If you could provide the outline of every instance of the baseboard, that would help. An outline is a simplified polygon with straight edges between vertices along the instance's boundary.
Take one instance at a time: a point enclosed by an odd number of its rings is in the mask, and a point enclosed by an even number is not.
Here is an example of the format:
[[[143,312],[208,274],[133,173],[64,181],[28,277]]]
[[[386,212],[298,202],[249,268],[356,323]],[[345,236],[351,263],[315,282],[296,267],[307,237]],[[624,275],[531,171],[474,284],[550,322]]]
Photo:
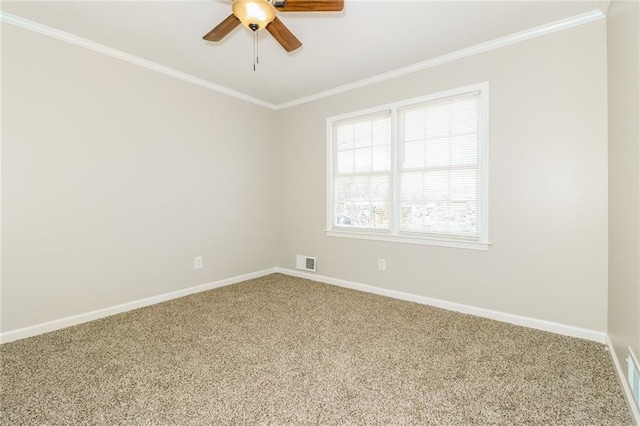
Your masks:
[[[377,287],[368,285],[280,267],[275,267],[256,272],[237,276],[156,296],[151,297],[43,323],[32,326],[0,333],[0,343],[5,343],[30,337],[113,315],[196,293],[229,285],[275,273],[279,273],[308,279],[342,287],[432,306],[500,321],[569,336],[605,343],[606,333],[533,318],[525,317],[427,297]]]
[[[625,374],[625,371],[620,364],[614,347],[609,335],[606,335],[606,343],[611,357],[626,400],[629,406],[635,421],[636,425],[640,425],[640,411],[635,403],[633,395]]]
[[[240,275],[172,292],[137,300],[110,307],[51,321],[23,328],[0,333],[0,343],[6,343],[65,328],[120,313],[140,308],[200,292],[222,287],[271,274],[277,272],[275,267],[261,271]]]
[[[563,335],[585,339],[604,344],[606,333],[553,322],[496,311],[422,296],[382,288],[348,281],[305,272],[278,267],[274,268],[276,272],[297,277],[304,278],[338,286],[389,297],[437,307],[462,313],[469,314],[536,329]]]

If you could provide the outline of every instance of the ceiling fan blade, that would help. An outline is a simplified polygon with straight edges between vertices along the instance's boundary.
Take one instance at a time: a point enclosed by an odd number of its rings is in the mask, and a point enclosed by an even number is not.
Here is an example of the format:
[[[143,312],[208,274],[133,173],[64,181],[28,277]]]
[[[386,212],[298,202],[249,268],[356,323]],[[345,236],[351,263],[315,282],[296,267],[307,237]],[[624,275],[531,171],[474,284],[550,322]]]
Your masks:
[[[216,42],[221,40],[240,24],[240,21],[235,15],[231,14],[212,30],[210,32],[203,36],[204,40]]]
[[[302,44],[293,34],[282,22],[277,16],[271,23],[266,26],[266,29],[287,52],[290,52],[295,50],[302,46]]]
[[[276,3],[276,10],[283,12],[321,12],[342,11],[344,6],[344,0],[286,0],[285,5],[279,7]]]

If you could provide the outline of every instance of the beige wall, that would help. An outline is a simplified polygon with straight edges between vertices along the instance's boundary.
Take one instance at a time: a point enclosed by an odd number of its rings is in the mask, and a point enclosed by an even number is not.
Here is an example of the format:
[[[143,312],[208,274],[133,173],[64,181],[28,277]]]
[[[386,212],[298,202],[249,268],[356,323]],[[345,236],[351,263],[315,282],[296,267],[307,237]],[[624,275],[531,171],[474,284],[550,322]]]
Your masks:
[[[279,115],[280,168],[280,266],[294,269],[296,253],[318,257],[318,274],[434,298],[601,331],[606,331],[607,309],[607,148],[606,27],[604,19],[596,22],[555,33],[286,110]],[[487,252],[331,237],[325,236],[326,194],[325,128],[327,117],[466,85],[488,80],[490,87],[490,236],[493,245]],[[377,258],[386,258],[387,271],[377,271]]]
[[[4,24],[3,29],[2,146],[3,208],[2,331],[7,331],[278,265],[294,269],[296,253],[318,256],[318,274],[600,331],[606,331],[607,300],[607,191],[606,26],[602,20],[279,112],[270,111],[98,54]],[[491,109],[491,248],[487,252],[328,237],[324,235],[326,203],[325,125],[326,117],[483,81],[489,81]],[[205,269],[193,271],[193,256],[204,255]],[[379,257],[387,259],[387,271],[376,270]]]
[[[631,346],[636,355],[640,356],[640,142],[640,116],[639,17],[639,6],[637,2],[625,2],[613,1],[610,7],[607,20],[608,30],[609,130],[609,283],[608,332],[622,366],[626,367],[627,348]]]
[[[128,63],[8,25],[2,25],[2,331],[7,331],[268,268],[278,263],[274,249],[277,238],[277,175],[275,155],[275,112],[228,97]],[[196,255],[204,255],[204,269],[195,271],[192,264]]]

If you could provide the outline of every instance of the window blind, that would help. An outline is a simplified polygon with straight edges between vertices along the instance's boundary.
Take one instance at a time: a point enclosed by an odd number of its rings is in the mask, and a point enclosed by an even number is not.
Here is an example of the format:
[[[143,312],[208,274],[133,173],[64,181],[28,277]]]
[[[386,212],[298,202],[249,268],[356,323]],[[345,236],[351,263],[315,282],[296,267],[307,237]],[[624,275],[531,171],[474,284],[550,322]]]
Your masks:
[[[408,106],[398,109],[399,131],[398,138],[400,154],[399,171],[400,233],[428,234],[438,237],[480,240],[480,162],[479,152],[480,132],[480,92],[466,94]]]
[[[391,165],[391,112],[385,112],[359,117],[355,119],[333,122],[333,171],[333,197],[333,226],[343,227],[388,230],[389,226]]]
[[[327,235],[333,236],[484,250],[489,249],[488,170],[488,108],[489,84],[484,82],[388,104],[327,119],[328,130],[327,195]]]

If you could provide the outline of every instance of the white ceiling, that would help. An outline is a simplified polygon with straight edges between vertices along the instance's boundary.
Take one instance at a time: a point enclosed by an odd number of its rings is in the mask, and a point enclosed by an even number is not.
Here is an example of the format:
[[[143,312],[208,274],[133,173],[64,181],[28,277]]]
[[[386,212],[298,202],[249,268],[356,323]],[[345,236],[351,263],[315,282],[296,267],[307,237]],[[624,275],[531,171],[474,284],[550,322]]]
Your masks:
[[[90,40],[276,105],[288,102],[477,45],[488,41],[595,10],[601,5],[601,1],[471,1],[377,1],[345,0],[344,11],[336,13],[279,13],[280,18],[303,43],[303,48],[288,54],[264,30],[259,33],[260,64],[253,72],[252,33],[240,25],[220,43],[205,42],[201,37],[230,14],[230,0],[210,0],[206,1],[50,1],[43,2],[3,1],[1,11]]]

